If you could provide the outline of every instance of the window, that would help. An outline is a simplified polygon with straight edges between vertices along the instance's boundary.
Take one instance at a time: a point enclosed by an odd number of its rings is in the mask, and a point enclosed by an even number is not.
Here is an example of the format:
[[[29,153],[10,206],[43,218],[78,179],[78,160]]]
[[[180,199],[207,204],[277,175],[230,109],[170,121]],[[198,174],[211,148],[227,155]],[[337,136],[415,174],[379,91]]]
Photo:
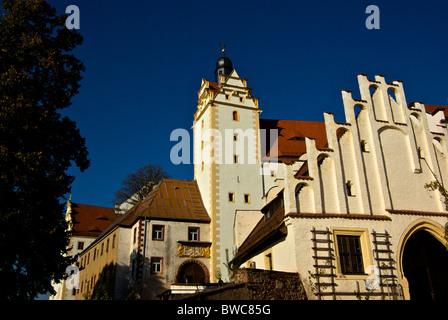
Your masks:
[[[117,235],[113,235],[112,248],[115,248],[116,236]]]
[[[339,257],[340,266],[342,274],[364,274],[364,270],[362,253],[361,246],[360,236],[350,235],[337,235],[337,241]]]
[[[228,94],[226,94],[225,97],[226,100],[230,100],[230,95]]]
[[[239,155],[234,155],[234,164],[238,164],[239,162]]]
[[[189,227],[188,230],[188,240],[191,241],[199,241],[199,234],[200,228],[198,227]]]
[[[134,229],[133,240],[134,245],[136,243],[137,235],[137,228]]]
[[[84,248],[84,244],[86,244],[82,241],[78,241],[78,250],[83,250]]]
[[[233,138],[234,141],[239,141],[239,133],[234,133]]]
[[[152,240],[157,240],[161,241],[164,240],[164,226],[162,225],[153,225]]]
[[[233,121],[239,121],[240,119],[239,120],[239,115],[238,111],[233,111],[232,116]]]
[[[244,98],[243,97],[239,97],[239,99],[240,103],[244,103]]]
[[[101,245],[101,257],[103,255],[104,247],[104,241]]]
[[[228,201],[230,202],[234,202],[235,200],[235,196],[233,192],[229,192],[228,195]]]
[[[162,258],[160,257],[151,257],[151,273],[161,273],[162,271]]]
[[[347,195],[350,196],[355,196],[354,193],[353,183],[349,180],[346,183],[346,187]]]
[[[107,239],[106,248],[106,253],[109,252],[109,239]]]
[[[244,203],[246,204],[250,204],[250,194],[244,194]]]

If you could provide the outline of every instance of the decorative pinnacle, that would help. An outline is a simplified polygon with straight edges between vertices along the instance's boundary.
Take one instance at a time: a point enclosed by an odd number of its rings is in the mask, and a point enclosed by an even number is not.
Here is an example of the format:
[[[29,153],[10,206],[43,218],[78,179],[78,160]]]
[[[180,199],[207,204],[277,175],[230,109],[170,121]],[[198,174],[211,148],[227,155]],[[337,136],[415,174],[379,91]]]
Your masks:
[[[226,49],[226,45],[220,42],[219,41],[219,45],[222,46],[222,51],[224,57],[225,55]]]

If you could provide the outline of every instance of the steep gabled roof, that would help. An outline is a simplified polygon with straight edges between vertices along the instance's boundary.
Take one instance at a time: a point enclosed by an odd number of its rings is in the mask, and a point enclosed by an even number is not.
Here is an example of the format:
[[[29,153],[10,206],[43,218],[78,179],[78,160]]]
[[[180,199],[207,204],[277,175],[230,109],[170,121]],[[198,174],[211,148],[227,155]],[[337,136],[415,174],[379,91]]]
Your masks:
[[[88,236],[97,237],[108,227],[117,219],[118,215],[116,215],[113,208],[109,208],[90,205],[75,203],[70,203],[71,213],[70,211],[71,219],[73,226],[73,236]]]
[[[202,200],[196,181],[169,179],[163,179],[150,193],[146,198],[125,214],[125,218],[120,223],[123,225],[132,225],[136,218],[143,217],[166,220],[200,221],[209,223],[210,219],[204,206]]]
[[[245,240],[238,249],[237,253],[231,262],[235,266],[239,266],[243,260],[249,258],[265,248],[266,243],[271,243],[283,237],[287,234],[287,229],[283,221],[285,214],[283,202],[283,190],[277,196],[262,208],[264,215]]]
[[[206,222],[210,222],[211,220],[203,204],[199,189],[196,181],[171,179],[163,179],[146,197],[121,216],[98,237],[100,238],[107,234],[117,226],[126,227],[131,227],[137,219],[146,218],[161,220]]]
[[[316,148],[321,149],[325,148],[328,144],[326,133],[325,122],[310,121],[280,120],[260,119],[260,129],[266,129],[266,155],[264,160],[279,161],[285,163],[291,163],[303,154],[306,153],[306,144],[305,139],[306,137],[314,139],[316,143]],[[270,129],[278,129],[278,138],[271,142]],[[278,153],[276,156],[275,152],[276,148]]]

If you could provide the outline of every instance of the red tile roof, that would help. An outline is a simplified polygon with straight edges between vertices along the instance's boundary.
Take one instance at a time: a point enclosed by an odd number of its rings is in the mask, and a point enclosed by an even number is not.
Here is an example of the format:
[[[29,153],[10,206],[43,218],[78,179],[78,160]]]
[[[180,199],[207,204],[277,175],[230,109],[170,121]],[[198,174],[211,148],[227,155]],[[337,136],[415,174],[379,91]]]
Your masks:
[[[73,235],[78,236],[88,236],[97,237],[109,226],[117,219],[118,215],[116,215],[113,208],[109,208],[89,205],[76,203],[71,203],[71,215],[73,226]]]
[[[325,122],[307,121],[285,120],[278,120],[260,119],[260,128],[266,130],[266,144],[267,148],[265,160],[277,160],[286,163],[291,163],[303,154],[306,153],[306,146],[305,137],[311,138],[315,140],[317,149],[323,149],[327,147],[328,143],[326,133]],[[276,140],[271,143],[270,132],[271,129],[278,129],[278,136]],[[275,149],[278,148],[278,155],[275,154]]]
[[[425,109],[431,113],[434,114],[439,111],[442,110],[444,112],[445,118],[447,118],[448,120],[448,106],[432,105],[425,105]]]
[[[210,81],[209,84],[210,88],[215,89],[213,90],[218,90],[219,92],[220,88],[219,86],[218,83],[214,82],[212,82]]]

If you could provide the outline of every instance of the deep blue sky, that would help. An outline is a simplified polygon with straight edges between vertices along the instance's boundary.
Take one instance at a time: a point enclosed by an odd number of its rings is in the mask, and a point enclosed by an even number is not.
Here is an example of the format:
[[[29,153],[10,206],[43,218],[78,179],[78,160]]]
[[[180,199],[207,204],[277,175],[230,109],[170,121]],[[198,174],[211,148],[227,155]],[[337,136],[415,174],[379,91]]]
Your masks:
[[[360,98],[356,75],[363,72],[372,80],[375,74],[383,74],[388,82],[403,80],[407,102],[421,101],[427,104],[448,105],[448,1],[422,1],[363,1],[359,0],[343,1],[224,1],[72,0],[49,0],[61,14],[68,5],[77,5],[80,10],[80,32],[84,38],[84,44],[75,50],[75,55],[83,61],[86,67],[80,92],[73,100],[72,106],[63,112],[76,122],[86,140],[91,162],[90,168],[83,173],[71,169],[76,178],[72,188],[72,198],[74,202],[110,207],[113,193],[118,189],[124,176],[149,163],[162,165],[173,178],[193,179],[193,165],[173,165],[170,160],[170,150],[176,143],[170,141],[170,133],[177,128],[190,129],[197,103],[197,94],[202,78],[213,79],[215,64],[221,54],[218,42],[227,43],[227,55],[240,76],[248,79],[248,86],[254,88],[253,95],[260,98],[261,118],[323,121],[323,111],[335,112],[336,121],[344,121],[341,90],[352,90],[354,98]],[[380,30],[369,30],[364,26],[368,15],[364,12],[369,4],[376,4],[380,10]]]

